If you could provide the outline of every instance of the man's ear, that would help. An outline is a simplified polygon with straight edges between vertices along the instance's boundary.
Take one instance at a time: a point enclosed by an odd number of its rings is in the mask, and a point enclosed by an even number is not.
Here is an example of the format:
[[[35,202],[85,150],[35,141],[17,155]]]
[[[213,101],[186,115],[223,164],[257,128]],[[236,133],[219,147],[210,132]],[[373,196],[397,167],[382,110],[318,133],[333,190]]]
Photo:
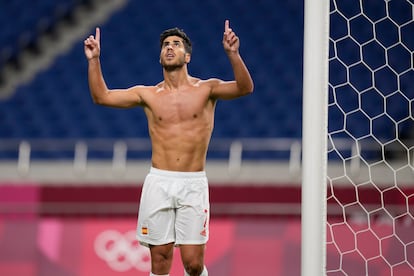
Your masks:
[[[187,64],[190,63],[191,59],[191,54],[187,53],[185,55],[185,60]]]

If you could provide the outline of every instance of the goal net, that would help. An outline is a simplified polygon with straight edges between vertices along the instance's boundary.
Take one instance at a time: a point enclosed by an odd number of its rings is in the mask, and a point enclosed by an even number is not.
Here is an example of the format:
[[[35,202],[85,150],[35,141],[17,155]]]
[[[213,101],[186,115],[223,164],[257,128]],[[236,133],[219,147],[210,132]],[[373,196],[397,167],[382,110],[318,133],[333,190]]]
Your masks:
[[[330,0],[329,77],[328,132],[327,208],[326,269],[327,275],[369,275],[392,276],[414,275],[414,96],[414,0]]]

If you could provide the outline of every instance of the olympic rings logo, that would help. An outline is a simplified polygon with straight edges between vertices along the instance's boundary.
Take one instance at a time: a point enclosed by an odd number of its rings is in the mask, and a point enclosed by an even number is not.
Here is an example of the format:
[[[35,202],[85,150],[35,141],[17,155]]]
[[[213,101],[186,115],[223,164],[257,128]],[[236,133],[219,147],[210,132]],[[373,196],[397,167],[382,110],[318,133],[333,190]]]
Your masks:
[[[94,248],[97,255],[108,264],[109,267],[118,272],[124,272],[134,268],[143,272],[149,272],[151,267],[150,253],[148,248],[141,246],[137,240],[136,241],[135,231],[130,231],[123,234],[115,230],[108,230],[100,233],[96,238],[94,244]]]

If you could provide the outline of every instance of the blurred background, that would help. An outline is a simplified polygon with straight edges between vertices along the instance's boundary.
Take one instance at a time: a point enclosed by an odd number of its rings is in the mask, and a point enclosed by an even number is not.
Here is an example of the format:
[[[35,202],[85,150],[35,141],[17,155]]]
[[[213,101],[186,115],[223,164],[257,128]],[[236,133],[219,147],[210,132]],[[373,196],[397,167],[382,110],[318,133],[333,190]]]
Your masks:
[[[221,41],[226,18],[242,42],[240,52],[255,82],[255,92],[250,96],[230,101],[220,101],[216,107],[215,126],[207,160],[211,205],[211,235],[206,254],[206,263],[211,275],[300,275],[300,214],[303,28],[303,1],[241,0],[192,2],[187,1],[79,0],[0,1],[0,247],[0,275],[149,275],[149,252],[137,244],[134,235],[141,186],[150,166],[150,146],[145,115],[141,109],[120,110],[94,105],[90,98],[87,81],[87,64],[83,51],[83,40],[95,31],[96,25],[101,28],[101,61],[106,84],[112,88],[124,88],[139,84],[152,85],[162,80],[162,70],[159,64],[159,34],[167,28],[178,27],[184,30],[194,42],[189,74],[204,79],[214,77],[229,80],[233,78],[231,67],[223,50]],[[345,169],[351,162],[351,168],[383,160],[376,168],[379,172],[364,195],[371,197],[379,185],[414,184],[410,163],[413,149],[411,144],[396,141],[411,141],[413,134],[413,95],[409,85],[412,78],[410,23],[404,29],[395,26],[412,20],[412,14],[405,14],[410,6],[379,3],[365,6],[366,16],[357,16],[361,9],[360,4],[352,1],[331,1],[331,17],[329,109],[330,161],[331,176],[338,188],[332,196],[334,207],[352,198],[354,187],[342,185],[365,178],[361,172],[344,178]],[[360,143],[361,160],[352,163],[355,140]],[[174,261],[172,275],[183,275],[178,255]],[[340,207],[328,210],[331,217],[342,216]],[[375,22],[377,42],[372,42],[370,28]],[[408,165],[402,170],[389,164],[395,161]],[[398,198],[389,200],[393,206],[401,203]],[[367,53],[361,62],[360,51]],[[351,34],[347,31],[350,25],[354,26]],[[392,20],[380,20],[390,15]]]
[[[37,0],[32,2],[20,1],[1,1],[0,68],[0,261],[0,275],[149,275],[149,252],[138,245],[134,237],[141,185],[150,167],[150,146],[145,115],[141,109],[119,110],[94,105],[90,98],[87,81],[87,64],[83,51],[83,40],[95,31],[96,25],[101,28],[102,63],[104,76],[109,87],[124,88],[139,84],[154,85],[163,79],[159,61],[159,35],[165,29],[177,26],[185,31],[193,41],[193,53],[188,73],[201,78],[233,79],[233,74],[221,42],[226,18],[241,39],[240,51],[255,81],[255,93],[251,96],[231,101],[220,101],[216,109],[215,127],[209,152],[207,170],[210,183],[211,213],[211,236],[207,251],[206,262],[212,275],[255,275],[277,271],[293,275],[299,273],[300,251],[299,197],[301,120],[303,1],[226,1],[151,1]],[[184,275],[177,251],[172,275]]]

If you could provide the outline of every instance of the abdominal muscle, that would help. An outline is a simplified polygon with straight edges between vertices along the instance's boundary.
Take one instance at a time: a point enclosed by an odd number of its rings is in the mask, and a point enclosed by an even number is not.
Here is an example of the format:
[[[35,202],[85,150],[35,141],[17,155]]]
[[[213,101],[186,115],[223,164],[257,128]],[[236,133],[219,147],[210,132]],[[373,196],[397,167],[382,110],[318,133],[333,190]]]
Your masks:
[[[184,129],[176,127],[172,127],[168,131],[156,130],[150,131],[152,143],[152,166],[159,169],[174,171],[192,172],[199,171],[203,171],[205,168],[206,155],[211,133],[208,129],[201,129],[199,126],[192,129]]]

